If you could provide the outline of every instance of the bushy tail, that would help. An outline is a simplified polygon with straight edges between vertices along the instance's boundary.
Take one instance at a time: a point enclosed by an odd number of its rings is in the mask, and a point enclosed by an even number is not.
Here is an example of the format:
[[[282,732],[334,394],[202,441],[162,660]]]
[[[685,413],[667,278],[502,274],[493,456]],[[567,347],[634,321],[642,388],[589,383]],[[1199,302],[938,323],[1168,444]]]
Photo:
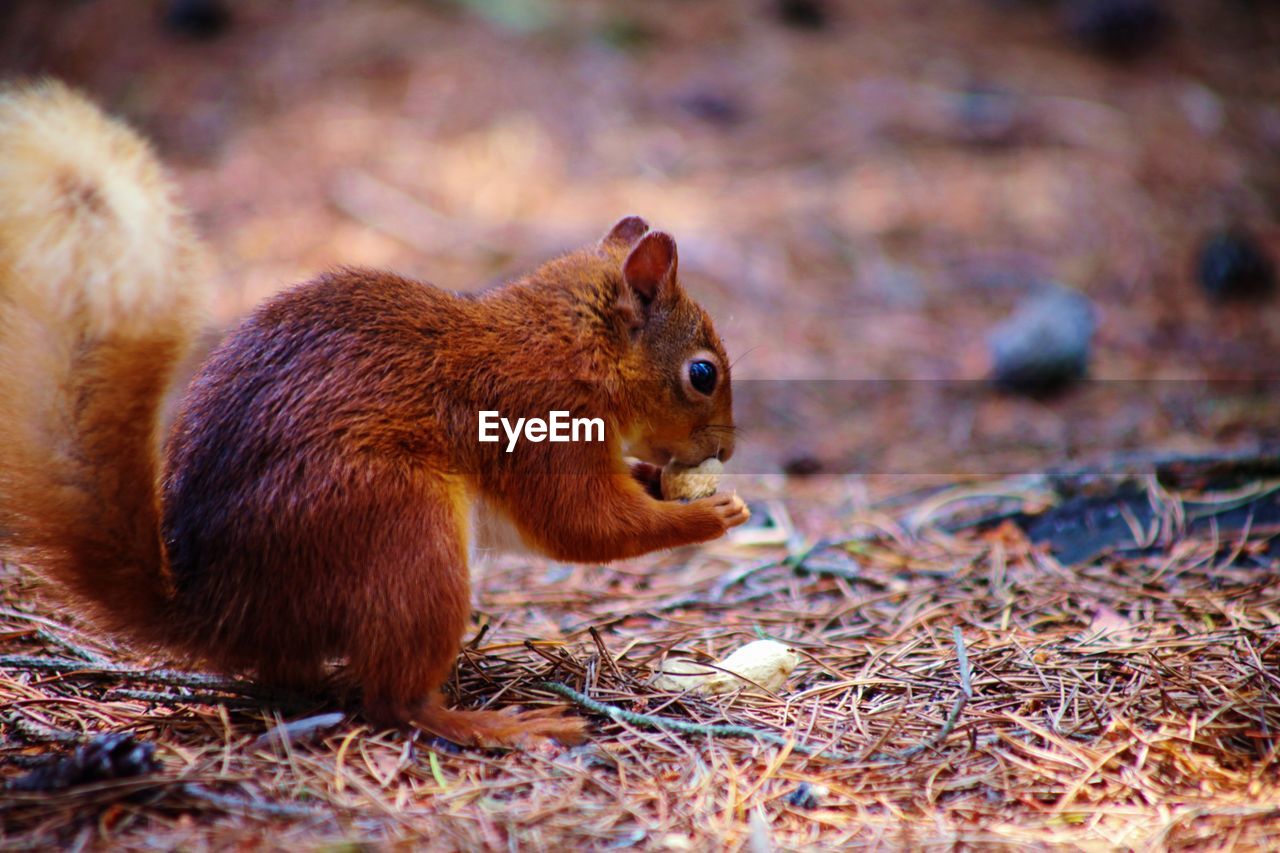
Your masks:
[[[41,83],[0,91],[0,557],[32,566],[68,589],[104,627],[146,642],[165,642],[172,594],[161,540],[158,481],[160,408],[175,365],[186,355],[205,296],[193,282],[196,250],[184,213],[174,202],[172,189],[148,145],[126,127],[105,117],[94,105],[57,83]]]

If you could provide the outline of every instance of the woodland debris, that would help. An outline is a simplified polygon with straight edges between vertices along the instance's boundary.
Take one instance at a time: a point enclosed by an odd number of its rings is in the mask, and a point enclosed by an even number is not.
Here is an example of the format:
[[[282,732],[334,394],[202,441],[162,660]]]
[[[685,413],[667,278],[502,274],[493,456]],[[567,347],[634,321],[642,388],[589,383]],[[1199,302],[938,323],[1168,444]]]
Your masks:
[[[152,743],[139,741],[130,733],[109,733],[97,737],[76,749],[70,755],[50,758],[48,762],[13,780],[8,786],[11,791],[48,792],[96,782],[139,776],[157,772],[162,767],[154,755],[156,749]]]

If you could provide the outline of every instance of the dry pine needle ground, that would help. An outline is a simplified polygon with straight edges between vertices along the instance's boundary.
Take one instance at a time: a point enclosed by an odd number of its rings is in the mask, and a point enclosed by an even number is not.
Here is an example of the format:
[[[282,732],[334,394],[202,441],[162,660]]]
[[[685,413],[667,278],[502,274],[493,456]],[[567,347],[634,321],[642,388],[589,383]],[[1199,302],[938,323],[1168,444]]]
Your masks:
[[[53,792],[0,794],[0,846],[23,847],[76,843],[129,848],[224,845],[270,838],[272,845],[409,840],[436,848],[804,849],[844,844],[1243,848],[1280,844],[1280,700],[1280,592],[1274,543],[1259,529],[1232,540],[1178,536],[1082,566],[1064,568],[1010,524],[955,534],[909,533],[882,514],[850,518],[847,541],[803,547],[731,545],[609,567],[565,567],[515,560],[491,565],[481,584],[482,628],[466,652],[453,688],[471,706],[562,705],[541,683],[551,679],[625,712],[753,728],[783,742],[665,731],[596,714],[588,744],[508,753],[466,750],[365,727],[330,704],[258,699],[245,682],[161,671],[64,623],[57,609],[36,606],[35,584],[17,568],[7,567],[0,623],[0,771],[9,780],[94,733],[127,732],[156,745],[160,773]],[[698,698],[657,691],[646,684],[667,653],[721,655],[761,635],[784,640],[804,659],[781,695]],[[84,661],[44,667],[31,658]],[[303,720],[282,738],[275,725]]]
[[[1078,287],[1101,307],[1099,376],[1253,376],[1277,363],[1272,311],[1221,309],[1196,296],[1191,255],[1205,228],[1232,209],[1274,228],[1266,193],[1274,188],[1275,18],[1259,4],[1167,3],[1180,21],[1167,49],[1123,69],[1101,63],[1059,36],[1053,3],[847,4],[827,32],[798,33],[755,19],[765,4],[560,4],[578,30],[625,10],[653,40],[651,50],[603,54],[597,40],[516,39],[452,4],[412,2],[235,3],[247,18],[210,47],[170,39],[128,0],[73,4],[16,3],[37,16],[2,33],[23,49],[0,52],[8,73],[58,72],[134,119],[165,151],[221,265],[219,319],[228,323],[270,291],[338,263],[386,267],[468,289],[533,265],[601,228],[600,213],[640,212],[678,233],[682,270],[736,349],[735,375],[782,394],[779,376],[826,376],[831,365],[858,365],[858,377],[974,375],[971,346],[1021,295],[1007,282],[1047,278]],[[1009,527],[947,535],[908,533],[877,513],[823,520],[848,545],[817,550],[794,571],[807,546],[717,548],[605,567],[564,568],[520,560],[493,566],[478,588],[484,631],[460,667],[454,697],[466,706],[565,705],[537,684],[550,678],[621,709],[703,723],[754,726],[796,746],[657,731],[595,715],[587,746],[522,753],[459,751],[342,721],[259,742],[276,725],[338,710],[333,703],[267,705],[243,683],[165,673],[74,625],[17,566],[0,573],[0,774],[9,781],[98,732],[129,732],[156,748],[160,774],[35,795],[0,790],[0,847],[194,848],[402,840],[433,848],[799,849],[838,846],[1276,847],[1277,619],[1274,533],[1174,536],[1148,551],[1060,566]],[[1190,384],[1094,383],[1052,408],[983,394],[952,408],[925,383],[857,383],[857,414],[770,436],[755,418],[737,470],[780,470],[795,435],[833,470],[1026,470],[1093,448],[1212,447],[1275,429],[1274,399],[1251,385],[1225,403]],[[779,697],[689,698],[646,686],[665,653],[721,655],[763,634],[798,647],[806,656]],[[971,139],[963,105],[985,92],[1010,111],[1007,138]],[[742,120],[713,122],[689,113],[690,96],[721,100]],[[1191,119],[1208,109],[1226,119],[1220,132]],[[30,658],[85,661],[41,669]],[[1000,453],[982,466],[983,440]]]

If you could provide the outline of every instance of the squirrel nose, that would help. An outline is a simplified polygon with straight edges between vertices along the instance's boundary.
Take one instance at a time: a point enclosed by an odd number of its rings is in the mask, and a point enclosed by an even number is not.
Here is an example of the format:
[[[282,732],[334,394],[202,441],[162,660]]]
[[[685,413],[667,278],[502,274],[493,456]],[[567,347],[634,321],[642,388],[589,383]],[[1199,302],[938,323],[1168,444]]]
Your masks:
[[[721,443],[720,443],[717,450],[716,456],[719,461],[726,462],[733,456],[733,445],[726,447]]]

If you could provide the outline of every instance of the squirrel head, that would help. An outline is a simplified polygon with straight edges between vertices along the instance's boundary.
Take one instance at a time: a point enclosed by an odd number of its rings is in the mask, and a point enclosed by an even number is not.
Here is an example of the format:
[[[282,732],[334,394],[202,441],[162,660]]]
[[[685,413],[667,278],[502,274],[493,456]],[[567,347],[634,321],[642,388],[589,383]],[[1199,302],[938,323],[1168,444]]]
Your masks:
[[[621,376],[631,389],[628,452],[659,466],[672,459],[692,466],[714,456],[725,462],[733,454],[735,442],[729,362],[709,315],[689,297],[678,280],[678,256],[675,240],[665,232],[651,230],[642,218],[632,216],[620,220],[602,240],[599,248],[618,264],[617,305],[626,338],[618,360]]]

